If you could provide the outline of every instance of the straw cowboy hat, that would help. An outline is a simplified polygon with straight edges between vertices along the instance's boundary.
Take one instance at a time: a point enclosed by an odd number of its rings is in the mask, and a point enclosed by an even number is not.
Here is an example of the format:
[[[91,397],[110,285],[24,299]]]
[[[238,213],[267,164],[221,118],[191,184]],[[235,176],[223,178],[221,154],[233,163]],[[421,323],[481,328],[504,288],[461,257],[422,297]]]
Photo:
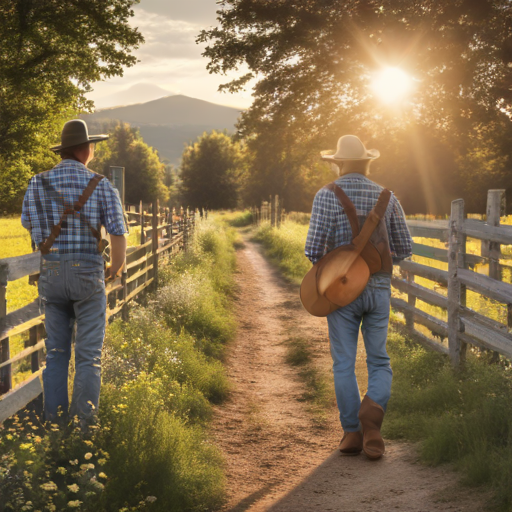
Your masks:
[[[380,152],[374,149],[370,150],[367,150],[364,145],[358,137],[353,135],[346,135],[339,138],[337,145],[337,150],[334,155],[322,154],[321,157],[322,159],[333,163],[351,160],[373,160],[379,158]]]
[[[61,136],[61,144],[50,148],[52,151],[57,152],[65,149],[83,144],[88,142],[93,143],[105,140],[109,138],[109,136],[104,134],[89,136],[87,125],[84,120],[77,119],[66,122],[64,125]]]

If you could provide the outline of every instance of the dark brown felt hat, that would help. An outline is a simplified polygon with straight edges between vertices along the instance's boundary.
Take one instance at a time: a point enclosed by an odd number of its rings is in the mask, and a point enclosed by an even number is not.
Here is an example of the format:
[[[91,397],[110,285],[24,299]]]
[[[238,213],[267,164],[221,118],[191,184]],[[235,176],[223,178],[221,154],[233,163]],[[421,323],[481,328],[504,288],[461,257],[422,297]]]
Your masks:
[[[347,305],[354,301],[363,291],[367,284],[370,276],[370,267],[351,243],[337,248],[327,254],[313,266],[303,279],[300,290],[300,298],[305,309],[314,316],[324,317],[339,308]]]
[[[93,143],[105,140],[109,138],[109,136],[104,134],[89,136],[87,125],[84,120],[78,119],[67,121],[64,125],[61,136],[61,144],[50,148],[53,152],[58,152],[62,150],[83,144],[88,142]]]

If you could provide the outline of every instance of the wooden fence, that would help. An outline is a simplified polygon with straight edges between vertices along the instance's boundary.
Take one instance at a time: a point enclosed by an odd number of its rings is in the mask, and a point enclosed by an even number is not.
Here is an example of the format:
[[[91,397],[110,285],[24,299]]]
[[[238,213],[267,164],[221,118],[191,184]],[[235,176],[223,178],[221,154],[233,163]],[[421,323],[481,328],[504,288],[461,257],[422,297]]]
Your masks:
[[[423,237],[445,242],[447,248],[438,248],[414,243],[414,254],[447,263],[449,270],[443,270],[411,261],[402,261],[399,266],[401,277],[393,276],[392,286],[407,295],[407,301],[395,297],[391,299],[392,307],[404,313],[408,330],[430,348],[449,355],[455,367],[464,363],[467,346],[471,345],[492,351],[495,361],[500,353],[507,358],[512,358],[512,335],[509,331],[512,327],[512,285],[502,281],[501,245],[512,245],[512,226],[500,225],[500,217],[504,215],[505,190],[489,190],[486,221],[465,218],[464,200],[460,199],[452,202],[450,221],[407,221],[413,237]],[[467,307],[466,300],[468,289],[507,306],[507,323],[501,323]],[[417,299],[446,311],[446,321],[429,314],[416,306]],[[467,237],[481,240],[481,255],[469,254],[467,248]],[[415,282],[415,276],[435,282],[437,290],[430,289]],[[489,265],[489,276],[478,273],[472,269],[479,264]],[[424,326],[432,333],[432,337],[418,331],[416,324]]]
[[[31,401],[40,395],[42,391],[39,377],[44,363],[44,315],[40,312],[38,299],[18,310],[7,313],[6,291],[9,282],[28,276],[29,283],[35,285],[39,279],[40,253],[36,252],[19,257],[0,259],[0,423],[18,411]],[[159,262],[180,250],[186,250],[191,235],[195,227],[196,213],[181,209],[177,212],[173,210],[159,208],[158,201],[146,208],[142,205],[125,207],[129,226],[141,225],[140,245],[128,248],[124,270],[121,276],[112,281],[107,282],[106,288],[107,300],[107,319],[111,320],[120,315],[125,321],[128,317],[128,303],[151,286],[156,288]],[[30,358],[32,375],[12,390],[12,364]],[[28,338],[24,341],[25,349],[11,357],[9,338],[28,333]]]
[[[263,222],[269,222],[271,226],[279,227],[284,219],[285,215],[285,212],[283,208],[278,195],[268,197],[270,201],[263,201],[260,207],[254,207],[250,209],[253,217],[253,222],[259,225]]]

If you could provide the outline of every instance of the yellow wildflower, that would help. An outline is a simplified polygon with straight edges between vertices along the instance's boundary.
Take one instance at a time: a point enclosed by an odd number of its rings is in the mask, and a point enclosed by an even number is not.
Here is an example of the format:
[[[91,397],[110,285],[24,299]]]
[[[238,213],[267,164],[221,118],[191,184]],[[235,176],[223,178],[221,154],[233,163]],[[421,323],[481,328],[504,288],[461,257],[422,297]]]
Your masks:
[[[76,483],[67,486],[69,491],[75,493],[77,493],[79,491],[79,487]]]
[[[40,485],[40,489],[41,488],[46,491],[54,491],[58,490],[57,485],[53,482],[51,481]]]
[[[88,460],[92,458],[92,453],[89,452],[84,455],[85,460]]]
[[[66,468],[62,467],[58,467],[57,469],[57,473],[62,474],[60,475],[65,475],[67,472]]]
[[[106,479],[108,478],[106,474],[104,472],[100,472],[98,476],[100,478]]]
[[[67,505],[70,508],[79,508],[82,503],[82,501],[76,500],[72,501],[69,501]]]

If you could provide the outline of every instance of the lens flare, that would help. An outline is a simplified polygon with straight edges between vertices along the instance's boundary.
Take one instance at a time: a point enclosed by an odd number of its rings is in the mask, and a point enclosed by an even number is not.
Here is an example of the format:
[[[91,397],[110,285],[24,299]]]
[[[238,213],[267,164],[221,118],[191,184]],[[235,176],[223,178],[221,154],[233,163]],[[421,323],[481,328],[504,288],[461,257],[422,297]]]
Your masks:
[[[410,76],[401,69],[393,67],[389,67],[384,69],[374,77],[371,87],[374,92],[384,104],[389,104],[396,103],[403,99],[410,91],[412,87],[412,81]]]

